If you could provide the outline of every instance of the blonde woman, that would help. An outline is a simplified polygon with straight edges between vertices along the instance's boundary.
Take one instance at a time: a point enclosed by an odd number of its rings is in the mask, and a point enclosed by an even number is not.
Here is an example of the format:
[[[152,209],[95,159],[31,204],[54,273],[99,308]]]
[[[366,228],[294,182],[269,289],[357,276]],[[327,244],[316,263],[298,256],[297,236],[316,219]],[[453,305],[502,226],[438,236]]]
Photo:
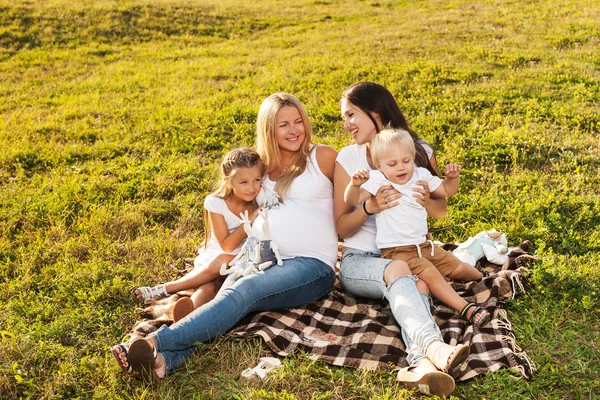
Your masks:
[[[157,381],[165,377],[167,373],[181,365],[195,350],[194,343],[207,341],[233,328],[237,322],[250,312],[298,307],[326,295],[333,286],[335,278],[334,267],[337,256],[337,236],[335,232],[333,213],[333,175],[337,152],[328,146],[317,146],[312,143],[312,129],[303,105],[292,95],[285,93],[277,93],[268,97],[261,106],[257,120],[257,150],[266,167],[266,176],[263,185],[279,194],[282,205],[269,211],[269,224],[271,237],[278,245],[284,262],[282,267],[275,267],[241,278],[215,298],[170,327],[165,326],[146,338],[137,340],[128,345],[115,346],[119,349],[115,355],[120,366],[126,371],[135,370]],[[253,229],[262,226],[260,215],[256,220]]]

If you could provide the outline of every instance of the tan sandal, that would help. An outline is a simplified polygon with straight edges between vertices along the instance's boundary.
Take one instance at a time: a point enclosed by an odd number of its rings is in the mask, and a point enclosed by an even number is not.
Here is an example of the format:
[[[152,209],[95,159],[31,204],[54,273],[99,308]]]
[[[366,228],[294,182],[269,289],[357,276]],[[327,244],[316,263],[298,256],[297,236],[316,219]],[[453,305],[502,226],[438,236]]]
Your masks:
[[[402,383],[406,387],[410,389],[417,389],[420,393],[428,395],[446,396],[453,392],[455,388],[455,382],[453,378],[446,373],[438,371],[437,369],[429,359],[423,358],[414,365],[401,369],[398,373],[396,380]]]
[[[469,346],[462,344],[454,346],[446,344],[438,340],[436,340],[427,346],[426,356],[440,371],[447,372],[452,370],[464,362],[467,358],[470,352]]]
[[[183,297],[176,302],[174,306],[172,311],[173,317],[173,324],[179,321],[194,311],[195,308],[192,299],[189,297]]]

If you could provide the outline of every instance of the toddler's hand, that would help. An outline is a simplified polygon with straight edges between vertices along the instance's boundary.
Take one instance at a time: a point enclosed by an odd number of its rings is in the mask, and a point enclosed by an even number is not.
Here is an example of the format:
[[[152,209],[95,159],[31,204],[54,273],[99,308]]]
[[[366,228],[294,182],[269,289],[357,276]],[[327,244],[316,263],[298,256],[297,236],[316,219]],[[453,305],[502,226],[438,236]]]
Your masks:
[[[352,186],[359,187],[363,184],[369,180],[370,174],[368,170],[364,169],[361,169],[357,171],[352,175],[351,180]]]
[[[445,168],[445,177],[453,179],[458,177],[461,170],[461,165],[457,164],[447,164]]]

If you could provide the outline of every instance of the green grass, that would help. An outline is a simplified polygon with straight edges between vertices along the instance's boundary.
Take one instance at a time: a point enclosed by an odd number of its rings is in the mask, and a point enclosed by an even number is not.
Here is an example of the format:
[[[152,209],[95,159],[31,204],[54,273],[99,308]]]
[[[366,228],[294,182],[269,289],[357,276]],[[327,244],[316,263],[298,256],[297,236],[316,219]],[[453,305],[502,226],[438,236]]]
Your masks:
[[[539,371],[532,381],[514,380],[507,370],[485,375],[457,386],[456,397],[470,399],[491,398],[600,399],[600,266],[600,138],[600,26],[600,6],[593,2],[565,1],[293,1],[266,0],[258,2],[161,0],[147,1],[48,1],[0,0],[0,398],[78,398],[397,399],[415,395],[398,387],[390,373],[353,371],[312,361],[300,354],[283,360],[284,368],[265,383],[240,381],[239,373],[269,353],[258,339],[217,339],[157,387],[134,381],[120,371],[108,350],[139,317],[128,293],[133,287],[178,276],[184,258],[193,256],[203,237],[202,202],[216,176],[215,166],[228,148],[254,144],[254,123],[261,100],[279,89],[295,94],[306,104],[318,141],[339,149],[350,142],[342,127],[338,103],[342,89],[360,80],[374,80],[391,89],[415,130],[435,147],[440,164],[463,163],[462,191],[449,202],[448,217],[432,223],[435,239],[453,242],[492,227],[507,233],[511,245],[530,238],[541,259],[529,275],[528,292],[508,304],[518,343],[534,361]]]

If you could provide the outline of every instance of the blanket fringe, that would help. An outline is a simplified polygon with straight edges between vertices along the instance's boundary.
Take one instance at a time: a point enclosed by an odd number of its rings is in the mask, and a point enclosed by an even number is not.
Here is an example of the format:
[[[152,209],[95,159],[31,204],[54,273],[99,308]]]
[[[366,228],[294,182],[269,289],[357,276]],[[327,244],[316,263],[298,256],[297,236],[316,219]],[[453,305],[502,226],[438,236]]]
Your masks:
[[[534,363],[522,348],[517,344],[515,336],[512,329],[512,325],[508,319],[507,310],[503,309],[499,309],[498,312],[497,324],[499,328],[507,329],[507,333],[501,336],[501,340],[508,344],[509,347],[512,351],[515,358],[518,363],[519,364],[514,367],[508,369],[517,370],[520,376],[511,376],[516,379],[521,379],[529,377],[538,370],[537,369]],[[526,366],[528,367],[529,373],[526,371]]]
[[[522,282],[521,279],[524,273],[529,272],[529,269],[528,269],[524,267],[520,267],[519,269],[515,271],[517,273],[510,274],[510,278],[512,290],[512,299],[514,299],[516,295],[519,290],[525,295],[526,291]]]

